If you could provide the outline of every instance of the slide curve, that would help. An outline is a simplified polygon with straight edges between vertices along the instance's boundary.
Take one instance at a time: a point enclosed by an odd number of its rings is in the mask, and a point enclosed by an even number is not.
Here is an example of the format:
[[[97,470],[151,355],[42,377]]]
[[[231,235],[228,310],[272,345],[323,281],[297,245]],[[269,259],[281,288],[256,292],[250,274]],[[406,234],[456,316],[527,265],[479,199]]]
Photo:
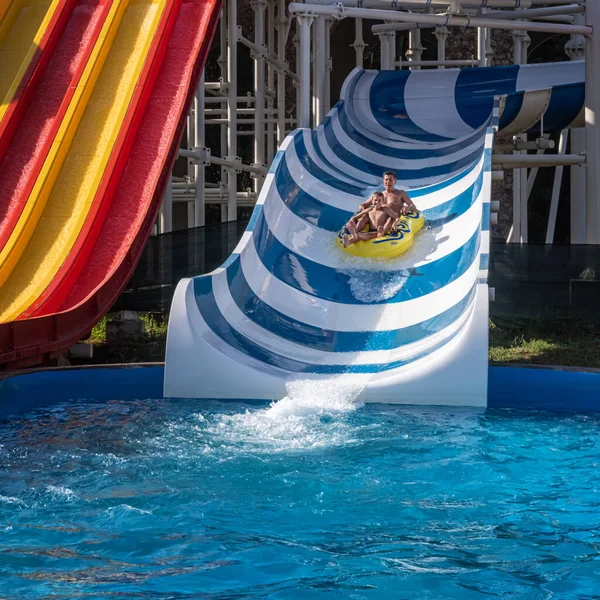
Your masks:
[[[9,368],[42,362],[84,337],[113,304],[133,272],[154,223],[187,116],[212,39],[220,8],[220,0],[52,0],[38,0],[40,15],[28,29],[30,41],[15,60],[23,66],[13,68],[18,84],[12,83],[0,118],[0,364]],[[20,7],[35,0],[11,0],[0,23],[0,55],[9,45],[20,19],[5,20]]]
[[[289,393],[290,385],[299,380],[319,382],[337,381],[355,387],[363,401],[485,406],[487,401],[488,285],[491,173],[491,154],[496,131],[539,133],[543,115],[544,132],[581,125],[584,95],[584,64],[579,62],[538,65],[420,71],[353,71],[345,81],[340,100],[315,130],[299,129],[288,135],[272,163],[247,230],[234,252],[222,266],[208,275],[181,280],[172,303],[168,333],[164,391],[166,396],[250,399],[278,399]],[[426,219],[426,226],[405,254],[385,262],[351,257],[336,246],[336,234],[363,201],[379,188],[384,170],[395,170],[399,187],[404,188]]]

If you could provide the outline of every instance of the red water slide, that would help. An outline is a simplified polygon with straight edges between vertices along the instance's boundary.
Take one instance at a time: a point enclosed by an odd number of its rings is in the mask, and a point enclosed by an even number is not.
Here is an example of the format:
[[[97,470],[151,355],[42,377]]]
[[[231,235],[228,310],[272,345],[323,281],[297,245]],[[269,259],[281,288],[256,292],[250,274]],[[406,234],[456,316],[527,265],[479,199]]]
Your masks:
[[[157,215],[165,186],[177,154],[180,139],[218,19],[220,0],[171,0],[163,17],[126,117],[83,229],[67,259],[42,295],[16,321],[0,324],[0,363],[6,368],[17,368],[45,362],[86,335],[97,321],[109,310],[131,276],[144,248]]]

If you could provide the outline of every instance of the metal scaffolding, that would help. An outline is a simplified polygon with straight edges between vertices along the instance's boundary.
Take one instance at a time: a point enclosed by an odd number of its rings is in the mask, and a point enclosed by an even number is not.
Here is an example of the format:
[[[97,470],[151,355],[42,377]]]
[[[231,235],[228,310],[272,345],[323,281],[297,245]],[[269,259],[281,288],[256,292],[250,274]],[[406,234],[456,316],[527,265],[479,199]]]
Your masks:
[[[364,22],[379,21],[371,28],[380,43],[380,69],[409,69],[489,66],[492,60],[491,31],[497,28],[513,32],[515,65],[527,63],[530,31],[570,34],[565,51],[572,60],[586,58],[585,128],[562,132],[557,155],[543,155],[550,146],[546,136],[528,140],[526,135],[514,135],[510,145],[498,146],[494,160],[496,180],[504,169],[513,169],[513,222],[508,241],[527,242],[528,200],[538,168],[556,168],[546,240],[552,242],[564,166],[571,170],[571,243],[600,243],[600,78],[593,76],[600,63],[600,33],[600,2],[593,1],[570,3],[566,0],[344,0],[335,4],[330,0],[314,0],[286,5],[285,0],[251,0],[254,22],[252,36],[238,20],[238,0],[224,1],[220,26],[214,44],[220,48],[218,81],[201,80],[188,121],[187,146],[179,152],[188,162],[186,178],[174,178],[166,190],[157,228],[163,233],[172,229],[174,201],[187,203],[187,227],[203,225],[208,204],[221,204],[221,221],[236,221],[240,207],[252,206],[260,194],[269,164],[286,135],[296,127],[317,127],[329,110],[332,101],[330,84],[332,23],[341,19],[355,19],[354,55],[356,67],[363,67],[365,59]],[[478,34],[474,55],[454,60],[446,60],[446,41],[452,26],[475,28]],[[239,92],[239,63],[244,52],[253,62],[253,90]],[[437,45],[437,60],[423,60],[422,30],[426,28],[433,29]],[[220,130],[219,157],[207,147],[207,131]],[[241,138],[252,137],[252,157],[244,162],[239,153]],[[408,31],[408,48],[403,57],[398,54],[397,32]],[[211,182],[205,169],[212,165],[220,166],[220,180]],[[251,188],[242,189],[241,172],[249,173],[253,180]],[[295,114],[286,93],[291,87],[296,89]],[[291,49],[295,50],[296,60],[290,65]]]

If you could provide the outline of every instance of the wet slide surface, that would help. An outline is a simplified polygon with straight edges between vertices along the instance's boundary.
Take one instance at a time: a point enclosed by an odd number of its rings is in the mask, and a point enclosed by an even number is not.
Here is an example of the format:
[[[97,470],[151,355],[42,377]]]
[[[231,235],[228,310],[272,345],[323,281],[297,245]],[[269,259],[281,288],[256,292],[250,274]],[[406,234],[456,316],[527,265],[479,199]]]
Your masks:
[[[45,72],[34,93],[5,153],[4,159],[0,165],[0,250],[4,247],[20,216],[56,134],[87,60],[96,41],[110,3],[80,1],[73,8],[68,23]]]
[[[13,96],[11,89],[22,67],[27,67],[32,57],[26,55],[38,44],[46,28],[44,22],[50,19],[57,3],[50,0],[16,0],[15,2],[7,3],[6,10],[0,17],[0,63],[2,67],[0,71],[0,100],[3,104],[0,108],[0,116],[4,113]]]
[[[219,8],[217,2],[146,1],[142,0],[77,4],[21,122],[4,161],[13,166],[0,176],[2,237],[7,241],[0,250],[0,323],[16,323],[8,330],[0,324],[0,360],[6,364],[33,363],[41,356],[41,348],[51,352],[77,341],[110,306],[134,268],[155,219],[169,167],[174,161],[185,117],[211,41]],[[44,105],[45,113],[35,111],[35,100],[42,102],[50,88],[52,107]]]
[[[284,141],[270,169],[245,234],[225,265],[209,274],[180,281],[171,304],[165,371],[164,396],[219,398],[272,400],[292,395],[296,386],[309,381],[312,397],[328,397],[341,386],[367,402],[485,406],[487,401],[488,287],[492,147],[498,127],[534,131],[543,116],[546,130],[573,126],[582,112],[584,71],[582,62],[529,66],[411,71],[370,71],[355,69],[344,83],[341,98],[315,130],[296,129]],[[382,174],[390,169],[398,175],[398,187],[406,190],[427,223],[406,252],[393,260],[352,257],[335,244],[339,230],[374,191],[382,189]]]
[[[156,82],[156,93],[152,95],[134,143],[134,150],[127,160],[123,176],[112,203],[113,207],[101,231],[85,269],[73,284],[62,289],[71,291],[60,308],[66,310],[84,300],[90,292],[100,286],[105,278],[116,269],[129,249],[131,242],[144,221],[148,221],[148,206],[157,187],[163,164],[161,158],[167,149],[166,145],[173,140],[182,109],[185,103],[186,88],[185,81],[191,79],[195,64],[192,59],[201,45],[209,25],[210,14],[204,2],[189,1],[182,3],[179,15],[166,52],[164,61]]]
[[[50,176],[55,182],[39,217],[38,226],[27,239],[26,247],[2,287],[3,293],[0,299],[0,322],[14,320],[42,292],[63,263],[83,224],[126,111],[149,45],[160,17],[158,2],[146,2],[127,5],[100,74],[95,84],[62,165],[52,164]],[[30,199],[31,204],[44,200],[38,197]],[[40,191],[40,196],[48,190],[47,180],[45,189]]]

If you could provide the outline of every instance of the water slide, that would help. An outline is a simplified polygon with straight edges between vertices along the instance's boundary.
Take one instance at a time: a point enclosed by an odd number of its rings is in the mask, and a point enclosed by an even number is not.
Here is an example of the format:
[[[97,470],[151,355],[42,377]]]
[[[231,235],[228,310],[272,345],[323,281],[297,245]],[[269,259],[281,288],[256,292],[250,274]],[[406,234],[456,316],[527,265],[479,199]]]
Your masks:
[[[348,386],[364,401],[372,402],[485,406],[487,397],[488,349],[488,274],[490,223],[491,157],[496,131],[539,133],[542,116],[544,132],[582,125],[584,94],[584,65],[580,62],[434,71],[353,71],[345,81],[340,100],[315,130],[299,129],[287,136],[270,168],[248,228],[230,259],[209,275],[181,280],[175,292],[169,321],[164,391],[166,396],[273,400],[290,394],[295,385],[314,384],[313,394],[330,394],[329,384]],[[336,245],[336,234],[363,201],[381,187],[384,170],[395,170],[400,183],[426,218],[426,228],[417,235],[410,249],[395,260],[377,261],[350,256]]]
[[[82,338],[112,305],[133,272],[153,226],[178,148],[185,121],[212,38],[220,8],[217,0],[0,0],[0,56],[4,67],[0,76],[0,92],[4,99],[0,113],[0,363],[11,368],[41,362]]]

